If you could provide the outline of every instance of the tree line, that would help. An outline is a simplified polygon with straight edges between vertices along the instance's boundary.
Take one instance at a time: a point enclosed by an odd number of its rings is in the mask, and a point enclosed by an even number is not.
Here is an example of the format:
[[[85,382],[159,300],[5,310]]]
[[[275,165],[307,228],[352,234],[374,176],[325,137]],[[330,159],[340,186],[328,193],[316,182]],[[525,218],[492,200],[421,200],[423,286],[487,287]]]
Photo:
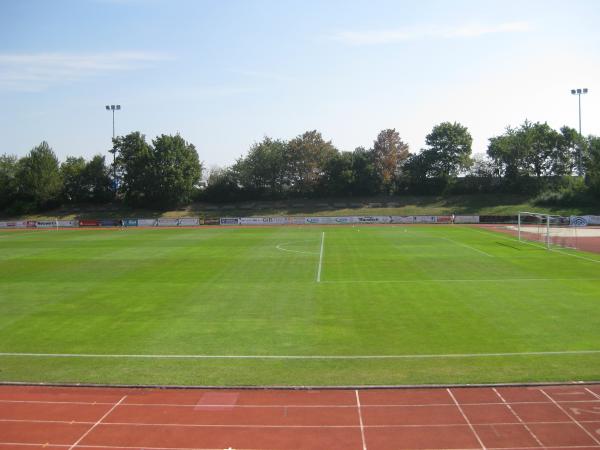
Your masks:
[[[459,123],[447,122],[436,125],[426,137],[424,147],[414,154],[395,129],[385,129],[378,134],[370,148],[358,147],[353,151],[340,151],[316,130],[308,131],[289,140],[266,137],[251,146],[247,153],[230,166],[204,171],[196,148],[179,135],[161,135],[149,142],[139,131],[115,138],[113,144],[114,164],[99,154],[86,161],[83,157],[68,157],[61,163],[45,141],[21,158],[6,154],[0,156],[0,209],[17,213],[32,212],[66,204],[122,202],[128,205],[163,208],[177,206],[199,200],[218,202],[247,200],[352,196],[494,192],[537,193],[547,189],[554,198],[558,193],[570,201],[574,195],[592,197],[600,195],[600,138],[593,136],[584,137],[568,126],[555,131],[547,124],[526,121],[517,128],[507,127],[503,134],[490,138],[486,155],[472,155],[472,137],[467,128]]]

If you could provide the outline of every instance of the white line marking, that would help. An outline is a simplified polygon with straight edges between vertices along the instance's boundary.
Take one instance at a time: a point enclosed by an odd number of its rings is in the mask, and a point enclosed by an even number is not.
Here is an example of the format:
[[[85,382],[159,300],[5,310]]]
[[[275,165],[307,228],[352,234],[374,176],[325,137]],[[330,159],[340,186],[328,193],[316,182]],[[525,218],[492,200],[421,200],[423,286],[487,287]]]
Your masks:
[[[480,438],[473,426],[470,422],[459,403],[458,402],[454,396],[449,388],[445,389],[451,397],[455,404],[458,409],[474,435],[476,438],[482,449],[486,448]]]
[[[116,403],[90,428],[68,449],[70,450],[74,449],[80,442],[100,424],[109,414],[113,411],[126,399],[127,395],[125,395]]]
[[[556,351],[522,352],[478,353],[450,354],[413,354],[391,355],[215,355],[155,354],[72,354],[46,353],[30,353],[10,352],[0,353],[0,357],[22,357],[77,358],[118,358],[177,359],[298,359],[302,360],[311,359],[386,359],[457,358],[497,357],[512,356],[534,356],[569,355],[600,354],[600,350],[575,350],[571,351]]]
[[[595,393],[596,392],[591,391],[590,389],[586,387],[585,390],[591,394],[596,398],[600,400],[600,395]]]
[[[544,447],[544,446],[537,436],[536,436],[527,424],[525,423],[511,406],[503,397],[497,390],[494,386],[494,388],[491,388],[507,407],[518,421],[522,424],[529,433],[539,445],[540,447]]]
[[[492,255],[484,251],[471,246],[454,240],[443,236],[438,236],[439,238],[450,242],[455,244],[456,245],[464,247],[472,250],[482,254],[489,257],[494,257],[494,255]]]
[[[592,438],[597,445],[600,445],[600,440],[593,435],[584,427],[557,402],[549,395],[543,390],[545,389],[540,389],[538,390],[554,403],[555,407],[556,406],[565,414],[582,430],[589,436]]]
[[[321,241],[320,252],[318,268],[317,276],[316,280],[318,284],[321,280],[322,263],[323,259],[324,246],[325,232],[322,232]]]
[[[315,252],[311,252],[296,250],[288,249],[281,246],[287,245],[292,243],[294,242],[284,242],[276,245],[276,249],[287,252],[304,254],[311,255],[316,255],[319,254]]]
[[[365,438],[363,421],[360,401],[359,394],[358,390],[355,390],[355,393],[358,411],[359,420],[361,435],[363,450],[367,450],[366,442]]]
[[[323,283],[422,283],[441,282],[439,283],[448,282],[541,282],[564,281],[600,281],[600,278],[503,278],[499,278],[497,279],[418,279],[396,280],[331,280],[323,281]]]

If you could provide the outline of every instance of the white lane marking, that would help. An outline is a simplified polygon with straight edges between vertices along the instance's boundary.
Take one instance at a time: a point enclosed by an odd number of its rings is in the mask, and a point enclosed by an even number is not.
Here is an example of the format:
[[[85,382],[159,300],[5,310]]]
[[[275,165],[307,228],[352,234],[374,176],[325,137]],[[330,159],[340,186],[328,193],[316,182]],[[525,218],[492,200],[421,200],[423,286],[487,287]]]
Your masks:
[[[69,446],[69,450],[73,449],[90,433],[112,412],[126,399],[127,395],[125,395],[116,403],[96,422],[70,447]]]
[[[356,388],[355,393],[358,411],[359,420],[361,435],[363,450],[367,450],[366,442],[365,437],[363,420],[362,415],[360,399],[358,390]]]
[[[496,394],[502,401],[514,416],[524,427],[534,439],[540,447],[544,447],[544,446],[537,436],[536,436],[527,424],[525,423],[511,406],[498,391],[495,387],[491,389],[496,393]]]
[[[482,449],[486,448],[475,429],[464,412],[462,408],[449,388],[445,389],[451,397],[467,424],[476,438]]]
[[[472,250],[489,257],[494,257],[494,255],[492,255],[484,251],[466,244],[443,236],[439,236],[439,238],[447,241],[459,246]]]
[[[590,437],[594,440],[597,445],[600,445],[600,440],[597,438],[584,427],[564,408],[542,389],[538,390],[553,402],[556,407],[557,407],[565,414],[583,431]]]
[[[331,359],[388,359],[455,358],[500,357],[509,356],[532,356],[600,354],[600,350],[568,350],[564,351],[515,352],[481,353],[445,354],[412,354],[390,355],[206,355],[200,354],[196,355],[176,354],[111,354],[39,353],[11,352],[0,353],[0,357],[28,357],[71,358],[118,358],[177,359],[301,359],[322,359],[326,360]]]
[[[321,241],[320,252],[318,268],[317,277],[316,281],[318,284],[321,280],[321,275],[323,258],[324,246],[325,232],[322,232]]]
[[[595,393],[596,392],[591,391],[590,389],[586,387],[585,390],[591,394],[596,398],[599,400],[600,400],[600,395]]]

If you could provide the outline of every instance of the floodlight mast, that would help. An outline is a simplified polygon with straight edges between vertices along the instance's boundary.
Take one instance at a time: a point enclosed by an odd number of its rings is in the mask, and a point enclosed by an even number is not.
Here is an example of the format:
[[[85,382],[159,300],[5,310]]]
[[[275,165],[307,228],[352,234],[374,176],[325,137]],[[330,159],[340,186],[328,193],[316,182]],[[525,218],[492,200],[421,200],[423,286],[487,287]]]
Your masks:
[[[105,109],[112,112],[112,134],[113,144],[114,146],[115,132],[115,111],[121,110],[121,105],[107,105],[106,104]],[[113,174],[115,182],[116,184],[116,151],[114,148],[109,151],[113,154]]]
[[[571,89],[571,95],[578,95],[578,100],[579,122],[579,135],[582,136],[581,115],[581,95],[588,93],[588,88],[579,88],[575,89]],[[580,176],[584,175],[583,174],[582,158],[581,149],[581,145],[579,145],[578,154],[578,171]]]

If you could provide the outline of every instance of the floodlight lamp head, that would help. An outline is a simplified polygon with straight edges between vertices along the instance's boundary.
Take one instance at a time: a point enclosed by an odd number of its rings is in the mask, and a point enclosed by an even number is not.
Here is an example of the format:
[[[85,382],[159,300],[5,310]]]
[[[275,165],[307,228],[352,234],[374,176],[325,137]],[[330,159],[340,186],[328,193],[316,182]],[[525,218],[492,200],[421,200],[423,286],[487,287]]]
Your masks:
[[[119,110],[121,109],[121,105],[116,105],[116,109]]]
[[[115,105],[111,105],[111,110],[115,110]]]
[[[105,108],[106,110],[110,110],[110,106],[108,105],[106,105]]]
[[[588,88],[583,88],[583,93],[586,94],[588,93]]]
[[[582,92],[582,91],[579,87],[577,90],[577,94],[581,94]]]
[[[576,90],[575,89],[571,89],[571,94],[575,95],[576,94]]]

